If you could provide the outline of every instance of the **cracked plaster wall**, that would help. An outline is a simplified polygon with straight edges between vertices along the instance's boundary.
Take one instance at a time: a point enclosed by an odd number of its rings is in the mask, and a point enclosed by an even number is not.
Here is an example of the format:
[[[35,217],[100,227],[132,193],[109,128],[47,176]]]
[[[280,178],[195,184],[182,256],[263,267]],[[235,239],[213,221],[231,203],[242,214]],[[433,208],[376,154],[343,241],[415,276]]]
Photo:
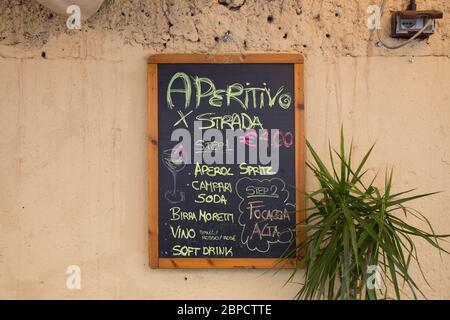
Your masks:
[[[339,126],[343,122],[348,135],[354,137],[356,153],[360,155],[376,140],[378,145],[369,164],[372,173],[390,166],[395,168],[395,189],[400,190],[418,186],[420,192],[442,190],[446,192],[416,203],[441,233],[450,232],[450,40],[450,2],[446,0],[418,0],[419,8],[444,10],[444,19],[438,22],[436,34],[427,41],[421,41],[392,52],[374,45],[375,34],[366,28],[367,6],[378,1],[334,0],[258,0],[132,1],[106,0],[98,12],[83,24],[80,31],[67,31],[64,17],[54,14],[34,1],[5,0],[0,5],[0,298],[292,298],[297,288],[294,284],[283,286],[288,274],[284,271],[274,275],[252,270],[150,270],[147,265],[146,124],[147,107],[146,60],[152,53],[205,53],[296,52],[305,55],[306,135],[324,155],[328,139],[335,143]],[[429,298],[450,298],[450,257],[443,257],[423,243],[418,243],[423,265],[432,288],[428,288],[415,270],[418,281]],[[78,264],[82,271],[82,291],[65,289],[66,266]],[[405,8],[406,1],[390,0],[387,4],[388,11]],[[312,176],[307,175],[308,189],[315,186]]]

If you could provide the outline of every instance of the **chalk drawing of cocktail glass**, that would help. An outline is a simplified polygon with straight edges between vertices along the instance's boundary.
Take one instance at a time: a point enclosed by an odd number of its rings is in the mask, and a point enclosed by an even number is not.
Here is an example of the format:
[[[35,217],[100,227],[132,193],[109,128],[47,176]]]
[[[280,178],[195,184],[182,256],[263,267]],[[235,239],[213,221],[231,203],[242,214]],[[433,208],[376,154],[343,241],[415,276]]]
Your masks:
[[[177,189],[176,181],[177,175],[181,170],[183,170],[186,164],[185,161],[185,154],[181,148],[177,149],[167,149],[162,152],[162,161],[166,168],[171,172],[173,179],[173,186],[172,190],[167,190],[165,194],[165,198],[169,201],[169,203],[173,204],[181,202],[185,200],[185,193]]]

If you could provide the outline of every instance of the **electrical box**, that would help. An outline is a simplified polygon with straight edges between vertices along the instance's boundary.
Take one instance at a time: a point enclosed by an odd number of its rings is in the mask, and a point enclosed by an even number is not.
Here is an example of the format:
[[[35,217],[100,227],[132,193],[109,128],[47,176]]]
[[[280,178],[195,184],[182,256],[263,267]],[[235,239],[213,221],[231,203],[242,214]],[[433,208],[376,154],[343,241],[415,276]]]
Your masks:
[[[391,37],[396,38],[410,38],[423,28],[430,20],[432,20],[431,24],[425,29],[423,33],[418,36],[418,38],[423,39],[427,38],[434,33],[435,27],[435,19],[439,19],[443,18],[443,12],[436,10],[421,11],[409,10],[399,11],[394,12],[392,16],[391,29]]]

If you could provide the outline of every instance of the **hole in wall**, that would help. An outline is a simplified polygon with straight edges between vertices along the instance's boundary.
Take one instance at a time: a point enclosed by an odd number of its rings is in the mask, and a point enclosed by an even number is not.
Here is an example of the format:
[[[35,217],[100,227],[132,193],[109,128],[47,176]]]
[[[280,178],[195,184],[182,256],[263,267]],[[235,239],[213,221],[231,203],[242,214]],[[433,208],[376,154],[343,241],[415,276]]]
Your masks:
[[[223,38],[222,38],[224,42],[228,42],[226,41],[230,40],[231,36],[231,30],[230,32],[229,30],[225,32]]]
[[[240,10],[241,7],[245,4],[246,0],[245,0],[239,5],[233,3],[233,1],[225,0],[218,0],[218,3],[223,6],[232,11],[236,11]]]

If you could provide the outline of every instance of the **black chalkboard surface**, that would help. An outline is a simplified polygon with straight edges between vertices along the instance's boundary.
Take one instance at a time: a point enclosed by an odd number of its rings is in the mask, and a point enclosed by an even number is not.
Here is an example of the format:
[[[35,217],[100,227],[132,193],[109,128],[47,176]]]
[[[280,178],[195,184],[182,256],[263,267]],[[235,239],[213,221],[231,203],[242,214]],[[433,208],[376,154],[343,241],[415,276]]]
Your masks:
[[[303,97],[302,58],[296,55],[268,55],[248,56],[246,60],[240,56],[206,56],[163,55],[153,59],[149,65],[149,199],[150,263],[152,267],[256,267],[270,267],[289,249],[293,248],[299,239],[295,226],[300,217],[302,177],[299,161],[303,161],[302,127]]]

